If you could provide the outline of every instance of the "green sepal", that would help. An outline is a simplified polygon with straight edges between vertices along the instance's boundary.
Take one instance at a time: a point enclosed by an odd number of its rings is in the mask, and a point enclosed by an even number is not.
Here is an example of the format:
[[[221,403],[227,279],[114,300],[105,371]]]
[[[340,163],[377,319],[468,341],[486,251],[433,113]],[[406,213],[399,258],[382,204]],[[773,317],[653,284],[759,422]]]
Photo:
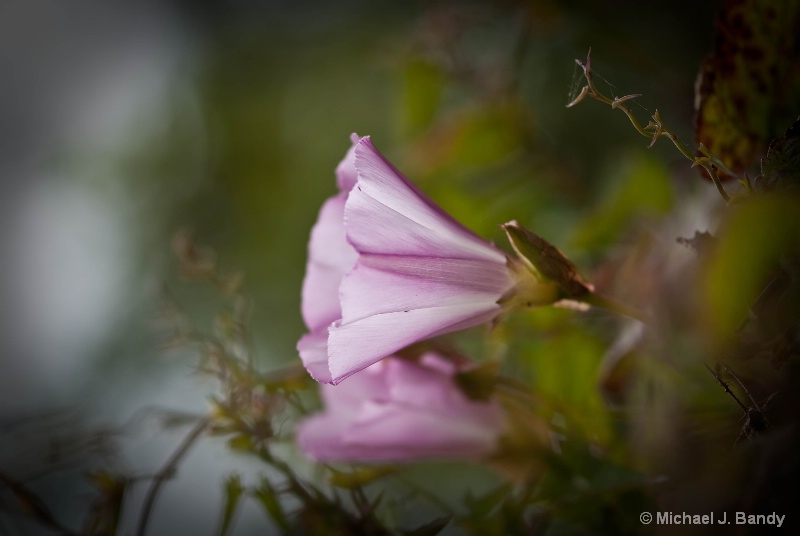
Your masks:
[[[520,261],[540,282],[545,283],[549,282],[555,284],[560,290],[559,299],[568,299],[579,300],[586,295],[592,292],[592,287],[581,278],[574,264],[557,248],[541,237],[524,228],[515,221],[511,221],[501,226],[506,233],[512,246]]]

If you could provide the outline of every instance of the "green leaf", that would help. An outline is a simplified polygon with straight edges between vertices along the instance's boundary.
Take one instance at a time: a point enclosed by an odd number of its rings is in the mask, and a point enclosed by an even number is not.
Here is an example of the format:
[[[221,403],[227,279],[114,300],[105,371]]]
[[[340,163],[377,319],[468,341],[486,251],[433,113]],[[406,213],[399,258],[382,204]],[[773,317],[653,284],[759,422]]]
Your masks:
[[[797,200],[791,196],[764,195],[751,197],[734,210],[718,235],[718,239],[703,273],[703,314],[701,318],[708,330],[722,342],[728,340],[751,315],[751,309],[757,302],[759,296],[776,276],[776,270],[787,253],[797,251],[800,244],[800,213]]]
[[[540,401],[539,412],[550,419],[550,412],[556,411],[568,422],[572,433],[590,437],[599,445],[607,445],[613,441],[613,421],[607,405],[597,387],[598,365],[607,348],[607,342],[589,330],[579,327],[565,315],[558,325],[534,338],[515,342],[512,351],[519,355],[520,367],[518,378],[529,382],[532,390]],[[568,366],[559,366],[562,356],[569,356]]]
[[[275,490],[267,479],[263,477],[260,487],[252,492],[254,497],[264,508],[266,512],[284,534],[291,534],[292,530],[285,512],[277,494]]]
[[[397,468],[390,466],[378,466],[374,467],[366,467],[357,469],[350,472],[343,472],[329,467],[330,473],[329,483],[336,487],[351,489],[360,487],[384,476],[397,472]]]
[[[225,502],[223,510],[222,520],[217,534],[220,536],[225,536],[229,531],[232,525],[233,518],[244,491],[241,481],[241,477],[237,474],[233,474],[228,477],[225,482]]]
[[[746,172],[763,152],[768,142],[787,127],[786,118],[795,117],[800,109],[800,56],[798,24],[800,20],[800,3],[781,0],[728,0],[717,19],[714,50],[701,67],[696,93],[697,112],[695,130],[697,141],[703,144],[735,173]]]
[[[254,444],[251,436],[242,434],[240,434],[235,436],[228,440],[228,447],[233,450],[250,452],[253,450]]]

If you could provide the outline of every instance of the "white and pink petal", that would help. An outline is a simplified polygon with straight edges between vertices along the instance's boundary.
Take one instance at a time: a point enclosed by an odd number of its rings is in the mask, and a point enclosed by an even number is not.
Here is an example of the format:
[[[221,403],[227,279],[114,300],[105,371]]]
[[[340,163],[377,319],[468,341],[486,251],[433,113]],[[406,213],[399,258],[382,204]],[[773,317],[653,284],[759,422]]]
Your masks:
[[[347,324],[335,323],[328,329],[328,362],[331,375],[331,383],[336,384],[355,373],[414,343],[459,329],[463,329],[489,322],[499,314],[500,306],[495,304],[473,303],[405,310],[374,315]]]
[[[346,240],[343,222],[346,194],[340,194],[329,199],[323,204],[316,223],[312,229],[308,250],[308,258],[305,278],[303,283],[301,307],[303,319],[310,330],[314,331],[324,327],[341,317],[338,289],[345,274],[355,264],[358,254]]]
[[[345,225],[348,238],[360,253],[421,256],[448,258],[475,259],[505,264],[505,254],[476,235],[452,218],[387,162],[372,144],[368,136],[360,140],[355,149],[355,165],[358,172],[358,182],[350,193],[345,212]]]

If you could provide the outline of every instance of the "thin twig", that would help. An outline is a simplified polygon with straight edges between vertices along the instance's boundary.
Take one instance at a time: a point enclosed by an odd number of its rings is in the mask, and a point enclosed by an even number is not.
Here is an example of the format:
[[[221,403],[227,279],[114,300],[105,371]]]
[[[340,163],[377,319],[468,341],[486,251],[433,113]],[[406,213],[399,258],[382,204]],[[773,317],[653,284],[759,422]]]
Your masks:
[[[759,412],[762,411],[759,405],[746,387],[743,381],[727,365],[723,364],[725,371],[733,377],[753,404],[753,408]]]
[[[706,364],[704,365],[707,369],[714,377],[727,393],[733,398],[743,411],[746,415],[748,413],[748,409],[740,400],[731,390],[727,382],[724,381],[718,373],[713,370]]]
[[[646,126],[642,125],[625,102],[641,96],[640,94],[635,94],[619,97],[610,98],[601,93],[597,88],[594,81],[591,66],[591,48],[584,63],[576,59],[576,63],[582,70],[587,83],[576,98],[566,105],[571,107],[588,97],[592,98],[610,106],[614,109],[619,109],[624,112],[637,132],[644,137],[651,139],[649,147],[653,146],[659,137],[665,137],[669,139],[682,155],[692,162],[692,167],[702,167],[707,173],[725,202],[736,201],[725,190],[715,168],[719,168],[728,173],[728,169],[721,160],[710,153],[706,147],[700,144],[699,152],[704,156],[696,156],[687,145],[683,143],[675,133],[664,125],[657,109],[651,117],[650,121]]]
[[[59,522],[55,518],[42,499],[20,482],[0,472],[0,482],[6,485],[17,498],[26,513],[37,520],[44,525],[64,536],[75,536],[78,534],[65,527]]]
[[[198,422],[178,447],[163,467],[154,477],[145,499],[136,534],[139,536],[144,536],[152,509],[156,499],[165,481],[173,476],[179,463],[203,432],[206,430],[210,423],[210,418],[206,417]]]

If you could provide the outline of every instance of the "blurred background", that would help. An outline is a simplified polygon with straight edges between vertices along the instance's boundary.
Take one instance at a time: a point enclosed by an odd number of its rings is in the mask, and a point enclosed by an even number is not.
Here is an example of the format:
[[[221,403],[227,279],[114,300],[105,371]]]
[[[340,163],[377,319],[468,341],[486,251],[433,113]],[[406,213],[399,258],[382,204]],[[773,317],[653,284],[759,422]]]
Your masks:
[[[215,307],[210,296],[183,286],[170,248],[174,234],[184,228],[213,250],[223,269],[241,271],[253,305],[251,322],[261,367],[268,370],[297,362],[295,343],[304,330],[298,307],[308,235],[322,201],[335,192],[334,169],[349,147],[349,134],[369,135],[393,163],[461,222],[505,248],[498,224],[515,218],[566,251],[586,271],[619,252],[612,247],[679,208],[667,241],[707,228],[716,216],[706,207],[710,187],[671,146],[661,142],[648,152],[623,115],[593,101],[566,109],[582,85],[575,59],[585,59],[590,47],[601,86],[614,95],[643,93],[634,108],[644,122],[655,109],[686,142],[692,143],[693,86],[698,67],[712,45],[713,15],[720,2],[551,1],[431,2],[308,1],[94,1],[4,0],[0,6],[0,303],[0,470],[27,482],[45,496],[66,522],[75,522],[89,497],[75,477],[91,463],[121,464],[143,474],[152,473],[181,438],[148,422],[148,407],[202,414],[213,385],[194,376],[196,362],[188,353],[162,351],[163,334],[154,322],[167,294],[178,299],[200,324],[209,322]],[[162,495],[153,523],[153,534],[210,533],[217,522],[221,474],[248,465],[213,443],[201,446]],[[600,359],[612,336],[591,332],[541,351],[578,354],[572,373],[588,379],[569,388],[601,405],[596,388]],[[35,526],[1,514],[0,532],[36,534]],[[259,514],[245,511],[235,534],[261,527]]]

